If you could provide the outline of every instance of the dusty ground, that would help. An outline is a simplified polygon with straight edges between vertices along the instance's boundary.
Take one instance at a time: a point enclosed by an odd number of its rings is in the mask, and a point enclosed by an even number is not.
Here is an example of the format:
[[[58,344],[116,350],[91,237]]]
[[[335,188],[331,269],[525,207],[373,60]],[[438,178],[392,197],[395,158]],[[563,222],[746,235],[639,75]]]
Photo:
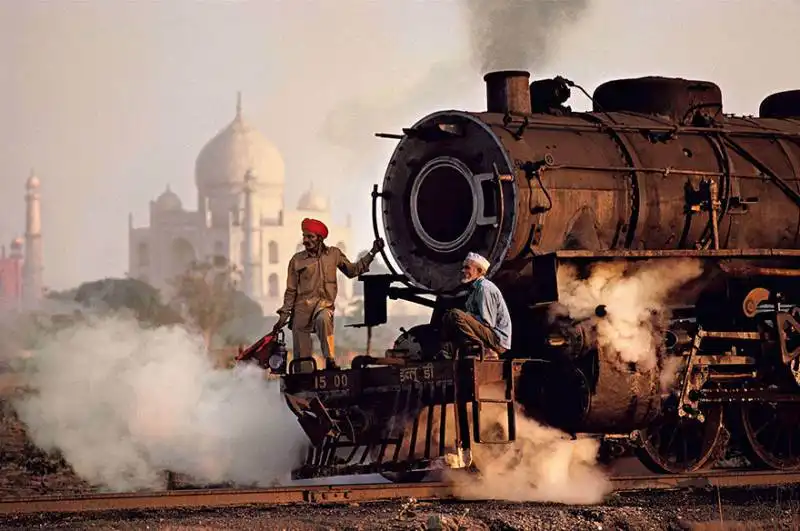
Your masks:
[[[570,507],[551,504],[518,503],[408,502],[354,504],[344,506],[253,508],[198,511],[137,512],[45,518],[33,517],[7,520],[0,529],[100,529],[203,530],[217,529],[368,530],[446,529],[491,530],[667,530],[693,529],[703,531],[726,529],[800,529],[800,491],[769,489],[753,491],[721,491],[718,498],[717,491],[679,492],[640,495],[615,496],[602,506],[590,507]]]
[[[425,502],[403,501],[320,507],[286,507],[177,511],[125,512],[48,517],[25,517],[0,519],[0,529],[150,529],[155,530],[262,529],[325,530],[331,529],[388,530],[412,529],[537,530],[659,530],[695,529],[706,531],[721,529],[800,529],[800,489],[773,489],[692,491],[614,496],[602,506],[572,507],[553,504],[464,502]],[[0,498],[62,493],[71,494],[91,491],[90,486],[76,477],[62,460],[44,453],[28,442],[24,429],[7,402],[0,400]]]
[[[5,400],[0,399],[0,498],[33,496],[40,494],[67,493],[72,494],[91,491],[90,486],[75,476],[70,467],[60,458],[46,454],[31,443],[25,433],[24,426],[15,415],[9,403]]]

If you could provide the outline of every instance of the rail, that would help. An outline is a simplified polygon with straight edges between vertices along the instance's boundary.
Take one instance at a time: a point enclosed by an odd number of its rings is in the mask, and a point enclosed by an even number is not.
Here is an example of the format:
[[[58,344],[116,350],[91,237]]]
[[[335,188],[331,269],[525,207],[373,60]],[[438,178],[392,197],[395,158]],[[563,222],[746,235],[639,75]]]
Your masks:
[[[0,500],[0,515],[11,515],[58,513],[75,513],[122,510],[182,509],[210,507],[231,507],[251,505],[315,504],[331,504],[389,500],[406,498],[425,499],[456,499],[452,484],[435,482],[408,484],[370,484],[286,487],[263,489],[207,489],[115,494],[95,494],[76,496],[46,496]],[[724,487],[761,487],[800,484],[800,472],[792,473],[773,471],[745,471],[737,472],[714,471],[684,475],[619,476],[610,479],[615,492],[674,489]]]

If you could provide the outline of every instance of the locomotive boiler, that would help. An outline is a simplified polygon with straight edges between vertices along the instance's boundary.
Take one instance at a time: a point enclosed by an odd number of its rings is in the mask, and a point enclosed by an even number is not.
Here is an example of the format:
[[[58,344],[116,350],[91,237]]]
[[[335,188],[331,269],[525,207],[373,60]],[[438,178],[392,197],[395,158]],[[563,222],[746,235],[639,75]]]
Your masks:
[[[378,135],[399,140],[380,189],[373,190],[373,227],[381,220],[388,250],[400,270],[387,275],[364,275],[365,327],[385,324],[387,299],[404,299],[434,308],[431,320],[402,333],[385,356],[359,355],[347,370],[318,370],[311,362],[291,361],[282,382],[285,398],[311,440],[311,450],[297,477],[378,471],[395,479],[415,477],[439,464],[480,467],[481,460],[515,441],[518,415],[524,414],[570,433],[601,437],[609,448],[631,448],[655,471],[687,473],[714,466],[727,451],[743,451],[754,465],[783,470],[800,469],[798,398],[800,337],[800,90],[772,94],[762,102],[758,118],[724,114],[720,87],[710,82],[658,77],[614,80],[600,86],[590,95],[565,78],[530,81],[528,72],[506,71],[486,74],[486,112],[444,111],[432,113],[397,135]],[[436,359],[439,320],[444,309],[462,303],[458,269],[470,250],[489,258],[489,276],[504,293],[513,319],[512,348],[498,361],[467,358],[448,360]],[[637,324],[658,339],[642,352],[626,353],[600,337],[627,301],[606,306],[601,299],[591,314],[570,313],[565,293],[567,283],[592,282],[592,275],[609,264],[624,279],[647,269],[671,272],[689,263],[693,273],[669,291],[660,307],[647,307]],[[592,100],[592,112],[574,112],[565,104],[576,87]]]

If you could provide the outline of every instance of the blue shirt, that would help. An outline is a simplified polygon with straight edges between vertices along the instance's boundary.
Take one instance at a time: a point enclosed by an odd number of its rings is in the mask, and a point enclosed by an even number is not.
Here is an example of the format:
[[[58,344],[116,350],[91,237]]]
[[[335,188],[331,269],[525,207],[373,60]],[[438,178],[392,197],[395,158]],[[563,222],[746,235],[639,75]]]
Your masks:
[[[511,345],[511,337],[512,327],[509,312],[501,292],[496,285],[483,276],[474,282],[465,306],[466,311],[495,332],[499,340],[500,346],[505,349],[509,349]]]

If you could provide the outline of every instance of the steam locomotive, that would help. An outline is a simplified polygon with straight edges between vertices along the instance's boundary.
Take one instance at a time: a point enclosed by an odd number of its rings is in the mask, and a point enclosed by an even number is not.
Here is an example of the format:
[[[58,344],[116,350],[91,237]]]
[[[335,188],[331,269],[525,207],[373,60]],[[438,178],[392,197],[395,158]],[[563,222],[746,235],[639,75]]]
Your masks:
[[[310,360],[286,360],[282,353],[270,365],[281,376],[283,396],[310,440],[306,462],[293,473],[297,478],[378,472],[396,481],[417,479],[438,468],[478,468],[515,444],[521,415],[573,435],[599,438],[608,459],[630,450],[655,472],[687,474],[715,466],[728,450],[746,455],[751,466],[785,470],[800,470],[800,180],[800,89],[773,94],[762,101],[758,118],[723,114],[721,89],[712,82],[660,77],[612,80],[601,85],[591,94],[561,77],[531,81],[527,71],[502,71],[486,74],[487,112],[435,111],[398,135],[378,134],[399,140],[381,185],[372,190],[374,232],[381,219],[387,247],[399,269],[383,254],[391,274],[364,276],[364,324],[369,328],[387,323],[387,299],[402,299],[433,308],[430,321],[403,331],[386,354],[357,356],[347,370],[324,370]],[[621,360],[618,349],[598,340],[598,323],[614,317],[603,304],[589,317],[554,316],[554,308],[563,305],[565,270],[584,280],[605,263],[631,271],[690,259],[699,269],[655,323],[640,323],[656,331],[655,365]],[[448,360],[435,357],[442,312],[463,302],[458,273],[468,251],[479,252],[492,263],[487,275],[502,289],[512,316],[513,347],[497,361],[465,355]],[[574,112],[565,104],[576,88],[592,100],[593,112]],[[672,369],[675,381],[665,388],[663,376]]]

